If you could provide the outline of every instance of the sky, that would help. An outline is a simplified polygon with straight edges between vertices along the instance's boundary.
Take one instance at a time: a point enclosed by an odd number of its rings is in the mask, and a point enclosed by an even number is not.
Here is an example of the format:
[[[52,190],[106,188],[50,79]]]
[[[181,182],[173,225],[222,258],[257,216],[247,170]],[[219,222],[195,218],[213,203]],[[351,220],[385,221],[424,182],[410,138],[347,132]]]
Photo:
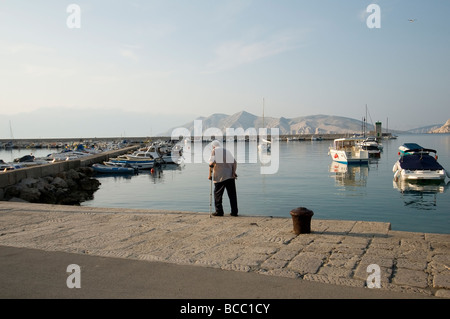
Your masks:
[[[218,113],[233,114],[243,110],[258,115],[262,114],[263,98],[266,117],[292,117],[322,114],[362,119],[367,105],[371,121],[389,122],[389,129],[403,130],[441,123],[450,118],[450,25],[449,20],[450,0],[327,1],[277,0],[49,0],[32,1],[2,0],[0,4],[0,138],[144,136],[155,135],[172,127],[180,126],[198,117]]]

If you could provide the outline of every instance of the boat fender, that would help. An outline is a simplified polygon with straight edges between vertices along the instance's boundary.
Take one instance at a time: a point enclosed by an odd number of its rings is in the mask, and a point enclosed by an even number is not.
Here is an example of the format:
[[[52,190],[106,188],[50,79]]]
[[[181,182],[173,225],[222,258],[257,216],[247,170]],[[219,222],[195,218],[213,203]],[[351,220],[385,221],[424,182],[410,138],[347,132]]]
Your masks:
[[[435,160],[437,161],[438,160],[438,156],[436,154],[435,156]]]
[[[400,176],[399,170],[397,170],[394,175],[394,181],[396,181],[397,183],[398,179],[399,174]]]

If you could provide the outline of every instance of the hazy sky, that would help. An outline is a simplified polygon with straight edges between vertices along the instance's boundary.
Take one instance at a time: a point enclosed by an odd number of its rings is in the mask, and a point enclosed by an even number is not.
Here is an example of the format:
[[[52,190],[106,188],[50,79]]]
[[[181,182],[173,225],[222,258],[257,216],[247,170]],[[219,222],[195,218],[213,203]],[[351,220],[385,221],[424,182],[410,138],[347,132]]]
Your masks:
[[[202,116],[218,113],[232,114],[244,110],[257,115],[262,114],[262,100],[264,96],[266,116],[291,117],[321,114],[342,116],[360,119],[364,116],[367,103],[372,122],[389,120],[389,129],[406,129],[444,122],[450,118],[450,0],[419,1],[405,0],[368,1],[234,0],[115,0],[52,0],[28,1],[4,0],[0,2],[0,138],[10,138],[10,122],[14,137],[117,136],[144,136],[157,133]],[[377,4],[380,9],[379,20],[375,11],[365,11],[370,4]],[[79,15],[70,6],[75,3],[81,10]],[[380,27],[368,28],[370,23],[380,22]]]

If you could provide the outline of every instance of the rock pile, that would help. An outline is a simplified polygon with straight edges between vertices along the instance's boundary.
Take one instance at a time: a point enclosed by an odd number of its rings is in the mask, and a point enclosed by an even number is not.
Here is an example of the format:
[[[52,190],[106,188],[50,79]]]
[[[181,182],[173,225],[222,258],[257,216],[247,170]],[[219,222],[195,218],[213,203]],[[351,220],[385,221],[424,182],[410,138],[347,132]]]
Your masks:
[[[4,189],[4,200],[21,200],[33,203],[60,204],[65,205],[80,205],[80,203],[93,198],[93,194],[99,187],[101,183],[96,179],[92,177],[94,173],[93,169],[88,167],[83,167],[76,170],[72,169],[58,174],[54,176],[49,176],[37,178],[28,178],[24,179],[19,183],[8,187]]]

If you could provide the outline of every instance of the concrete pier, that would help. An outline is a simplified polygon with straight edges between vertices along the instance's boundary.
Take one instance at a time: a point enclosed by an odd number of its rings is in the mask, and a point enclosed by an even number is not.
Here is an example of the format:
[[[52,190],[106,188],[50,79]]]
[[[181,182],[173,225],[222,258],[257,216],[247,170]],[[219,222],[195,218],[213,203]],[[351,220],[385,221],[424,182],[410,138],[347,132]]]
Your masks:
[[[370,295],[375,294],[388,299],[394,292],[405,298],[450,298],[450,235],[405,232],[390,230],[390,223],[352,221],[312,220],[310,234],[294,235],[291,217],[279,218],[251,216],[231,217],[227,216],[209,218],[208,213],[81,207],[5,202],[0,202],[0,247],[11,247],[72,254],[71,263],[82,263],[82,256],[117,258],[130,261],[157,262],[208,269],[263,275],[258,280],[280,278],[280,283],[288,280],[315,282],[345,289],[352,287]],[[200,292],[193,292],[193,296],[201,296]],[[256,290],[253,296],[260,296]],[[236,293],[233,298],[241,298]],[[186,295],[180,298],[190,298]]]
[[[81,159],[63,161],[24,168],[4,172],[0,172],[0,191],[9,186],[14,185],[27,178],[36,178],[55,175],[61,172],[79,168],[80,167],[86,167],[96,163],[100,163],[116,156],[131,152],[140,147],[135,145],[117,150],[108,151],[80,158]]]

